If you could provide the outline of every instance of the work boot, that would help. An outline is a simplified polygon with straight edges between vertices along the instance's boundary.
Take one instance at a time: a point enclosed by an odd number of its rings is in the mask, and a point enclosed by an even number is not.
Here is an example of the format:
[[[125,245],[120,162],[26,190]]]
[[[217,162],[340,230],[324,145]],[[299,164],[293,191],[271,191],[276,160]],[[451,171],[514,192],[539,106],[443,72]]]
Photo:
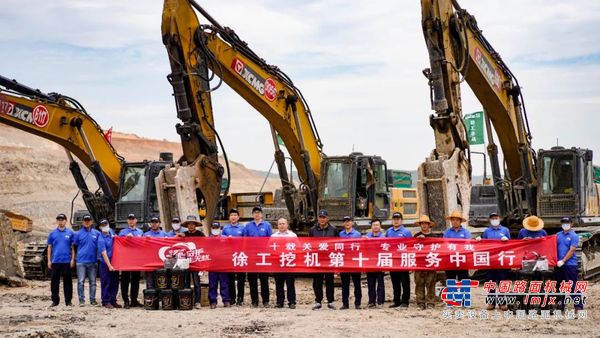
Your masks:
[[[389,308],[396,308],[400,307],[401,304],[397,303],[394,303],[390,305]]]
[[[51,303],[52,304],[48,307],[55,307],[59,305],[58,303],[53,303],[55,302]]]
[[[336,310],[336,308],[334,304],[332,303],[328,303],[327,308],[328,306],[328,309],[332,310]]]
[[[376,308],[376,304],[374,303],[369,303],[367,307],[369,309],[371,309]]]
[[[340,306],[340,310],[345,310],[349,309],[349,305],[345,304],[343,304],[341,308]]]

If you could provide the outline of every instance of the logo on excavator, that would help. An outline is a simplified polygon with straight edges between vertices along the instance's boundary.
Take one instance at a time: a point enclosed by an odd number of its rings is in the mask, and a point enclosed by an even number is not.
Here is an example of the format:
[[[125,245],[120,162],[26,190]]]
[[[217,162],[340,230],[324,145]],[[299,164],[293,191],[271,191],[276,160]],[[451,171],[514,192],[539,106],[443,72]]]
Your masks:
[[[264,79],[253,70],[244,64],[244,62],[237,58],[235,58],[232,63],[231,68],[237,73],[253,88],[259,93],[265,97],[269,101],[274,101],[277,95],[277,90],[276,86],[275,81],[271,78]]]
[[[490,61],[486,58],[481,50],[477,47],[475,47],[474,52],[474,58],[476,63],[480,69],[484,74],[490,84],[498,91],[500,90],[502,85],[501,81],[501,77],[496,67],[494,67]]]
[[[0,114],[4,114],[10,116],[27,123],[32,124],[40,128],[46,127],[49,121],[49,113],[46,107],[42,105],[36,106],[33,110],[29,107],[23,105],[17,104],[4,100],[0,98]]]

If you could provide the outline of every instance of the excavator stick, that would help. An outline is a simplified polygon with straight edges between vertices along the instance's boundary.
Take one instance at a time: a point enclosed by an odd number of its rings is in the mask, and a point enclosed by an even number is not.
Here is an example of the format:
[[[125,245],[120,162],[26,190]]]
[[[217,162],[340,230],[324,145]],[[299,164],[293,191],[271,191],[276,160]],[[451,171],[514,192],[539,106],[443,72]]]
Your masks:
[[[471,184],[469,165],[463,157],[463,153],[460,149],[456,148],[451,157],[441,156],[437,159],[434,154],[418,167],[418,180],[417,184],[420,209],[420,214],[428,215],[435,224],[434,230],[438,231],[442,231],[446,229],[446,224],[445,217],[453,211],[457,210],[461,211],[463,217],[468,218],[469,213]]]

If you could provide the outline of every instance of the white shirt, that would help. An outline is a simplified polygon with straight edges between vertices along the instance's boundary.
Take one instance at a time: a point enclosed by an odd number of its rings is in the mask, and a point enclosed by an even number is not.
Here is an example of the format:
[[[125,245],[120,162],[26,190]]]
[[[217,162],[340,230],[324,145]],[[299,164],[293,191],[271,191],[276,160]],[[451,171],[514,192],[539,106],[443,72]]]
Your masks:
[[[272,237],[297,237],[297,235],[293,232],[289,230],[285,231],[287,232],[278,232],[280,231],[275,232],[270,236]]]

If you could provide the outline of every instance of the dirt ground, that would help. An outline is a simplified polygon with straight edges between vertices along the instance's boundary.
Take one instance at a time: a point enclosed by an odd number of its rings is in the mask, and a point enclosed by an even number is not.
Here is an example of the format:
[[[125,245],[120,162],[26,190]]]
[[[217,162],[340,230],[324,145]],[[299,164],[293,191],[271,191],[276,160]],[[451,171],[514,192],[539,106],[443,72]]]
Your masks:
[[[248,305],[243,307],[219,308],[212,310],[205,308],[189,311],[148,311],[139,308],[111,310],[88,305],[84,307],[67,307],[62,304],[49,310],[50,298],[49,282],[31,282],[29,287],[14,288],[0,287],[0,336],[15,337],[184,337],[197,336],[222,337],[246,337],[250,336],[271,337],[389,337],[412,336],[512,336],[518,334],[532,336],[563,336],[600,337],[599,309],[600,283],[593,283],[588,290],[587,319],[568,320],[544,319],[481,319],[443,319],[442,314],[445,308],[441,304],[432,310],[418,310],[414,304],[414,290],[409,309],[399,310],[388,308],[392,296],[390,279],[386,276],[386,303],[384,309],[371,309],[336,311],[329,310],[311,311],[312,300],[311,279],[297,279],[298,306],[296,310],[268,308],[251,309]],[[479,311],[484,309],[483,289],[479,288],[474,293],[473,309]],[[336,286],[336,305],[340,306],[341,289]],[[363,286],[363,306],[366,306],[366,280]],[[74,280],[74,304],[77,304],[76,287]],[[274,284],[271,288],[272,304],[274,303]],[[245,302],[249,302],[248,289]]]

